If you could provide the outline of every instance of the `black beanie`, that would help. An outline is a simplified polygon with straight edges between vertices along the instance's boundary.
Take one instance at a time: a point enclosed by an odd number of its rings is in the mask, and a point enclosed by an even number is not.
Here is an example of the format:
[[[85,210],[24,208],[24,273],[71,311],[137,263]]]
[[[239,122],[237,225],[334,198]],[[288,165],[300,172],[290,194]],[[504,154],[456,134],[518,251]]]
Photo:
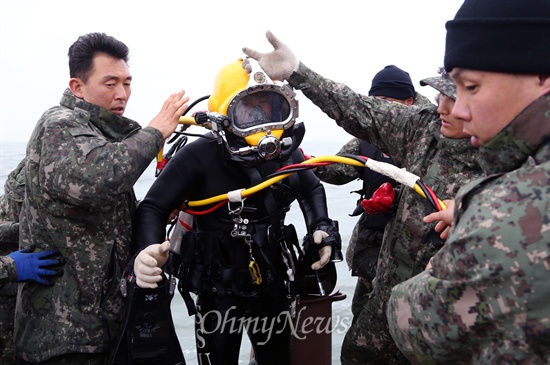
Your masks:
[[[530,74],[550,74],[550,0],[465,0],[456,14],[454,19],[446,23],[447,33],[444,66],[449,73],[454,67],[475,70],[507,73]]]
[[[369,91],[369,96],[381,96],[390,97],[395,99],[404,100],[415,96],[415,90],[411,79],[408,73],[393,65],[388,65],[374,76],[371,87]]]

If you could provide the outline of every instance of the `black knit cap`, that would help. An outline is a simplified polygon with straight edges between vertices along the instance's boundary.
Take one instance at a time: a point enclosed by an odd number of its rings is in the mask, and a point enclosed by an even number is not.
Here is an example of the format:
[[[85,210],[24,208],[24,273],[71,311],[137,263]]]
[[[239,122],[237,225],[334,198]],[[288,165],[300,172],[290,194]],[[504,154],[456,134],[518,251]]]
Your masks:
[[[381,96],[390,97],[395,99],[404,100],[415,96],[415,90],[411,79],[408,73],[399,68],[394,65],[388,65],[374,76],[371,87],[369,91],[369,96]]]
[[[531,74],[550,74],[550,0],[465,0],[456,14],[454,19],[446,23],[447,33],[444,66],[449,73],[454,67],[476,70],[508,73]]]

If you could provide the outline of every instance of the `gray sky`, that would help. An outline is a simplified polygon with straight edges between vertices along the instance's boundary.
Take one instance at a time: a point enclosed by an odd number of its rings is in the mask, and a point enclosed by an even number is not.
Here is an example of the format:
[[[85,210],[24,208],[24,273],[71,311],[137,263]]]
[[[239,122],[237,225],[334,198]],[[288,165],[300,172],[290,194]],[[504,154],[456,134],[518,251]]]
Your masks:
[[[132,95],[125,115],[145,126],[156,115],[165,99],[173,92],[185,89],[192,100],[210,94],[215,75],[222,66],[243,56],[241,48],[245,46],[265,52],[272,49],[265,37],[266,30],[270,30],[291,48],[301,61],[324,76],[346,84],[359,92],[367,94],[373,75],[388,64],[394,64],[409,72],[418,91],[432,98],[436,93],[432,88],[418,86],[419,79],[435,75],[443,60],[446,21],[453,18],[463,0],[316,0],[217,1],[211,0],[132,0],[1,0],[0,8],[0,145],[6,141],[27,141],[37,120],[45,110],[57,104],[69,80],[67,50],[80,34],[96,31],[105,32],[128,44],[131,53],[129,65],[133,76]],[[300,119],[306,124],[306,137],[304,141],[326,139],[347,141],[350,137],[330,119],[299,93]],[[193,126],[189,131],[200,133],[205,131]],[[337,151],[322,151],[327,154]]]

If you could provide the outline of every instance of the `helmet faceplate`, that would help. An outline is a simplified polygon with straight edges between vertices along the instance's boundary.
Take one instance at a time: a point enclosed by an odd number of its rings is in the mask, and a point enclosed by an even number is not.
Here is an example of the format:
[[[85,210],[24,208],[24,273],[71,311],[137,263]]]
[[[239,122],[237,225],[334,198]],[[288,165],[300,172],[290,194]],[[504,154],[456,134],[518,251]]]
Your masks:
[[[285,130],[291,127],[295,122],[298,112],[298,104],[295,98],[295,94],[288,85],[264,84],[259,84],[248,87],[236,95],[229,104],[227,110],[227,115],[232,121],[231,128],[231,132],[238,136],[245,137],[260,132],[265,132],[273,130]]]
[[[226,116],[230,122],[225,131],[243,139],[256,153],[258,157],[268,160],[277,156],[281,150],[281,140],[283,133],[293,127],[298,116],[298,102],[295,98],[296,94],[288,84],[271,80],[254,59],[247,60],[252,68],[250,76],[242,66],[244,60],[240,59],[222,68],[216,79],[213,93],[209,99],[209,110]]]

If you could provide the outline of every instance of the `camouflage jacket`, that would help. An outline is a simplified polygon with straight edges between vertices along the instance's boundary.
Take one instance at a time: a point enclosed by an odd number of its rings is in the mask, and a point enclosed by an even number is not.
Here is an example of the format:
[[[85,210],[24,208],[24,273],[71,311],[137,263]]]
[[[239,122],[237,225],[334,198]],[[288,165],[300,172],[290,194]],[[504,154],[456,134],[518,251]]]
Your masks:
[[[25,162],[24,158],[13,171],[9,174],[4,186],[4,194],[0,196],[0,255],[6,255],[19,249],[19,215],[23,201],[25,185],[25,172],[24,168]]]
[[[25,164],[25,159],[19,162],[19,163],[14,170],[10,172],[4,185],[4,194],[0,196],[0,221],[19,222],[19,215],[25,191],[25,172],[24,168]]]
[[[342,185],[361,178],[361,175],[356,166],[345,164],[336,163],[325,166],[316,167],[315,174],[324,182],[336,185]],[[361,139],[353,138],[344,145],[337,154],[338,155],[346,154],[359,155]],[[351,211],[354,207],[350,207]]]
[[[14,338],[17,355],[29,361],[42,361],[61,354],[77,352],[86,353],[104,352],[110,349],[114,342],[121,319],[123,301],[118,289],[118,283],[122,270],[129,260],[129,248],[132,235],[131,220],[136,204],[133,186],[164,144],[161,132],[153,128],[143,128],[137,123],[75,97],[68,88],[64,93],[59,105],[46,111],[39,120],[28,143],[26,155],[26,187],[20,223],[20,246],[34,244],[38,250],[58,249],[65,260],[64,273],[51,287],[30,283],[21,283],[16,313]]]
[[[396,187],[396,182],[390,178],[370,170],[343,163],[337,163],[318,167],[314,173],[324,182],[339,185],[345,184],[356,179],[362,180],[362,186],[360,190],[352,192],[359,194],[356,207],[349,206],[349,211],[359,216],[351,234],[347,247],[345,257],[352,276],[358,276],[373,280],[380,247],[381,246],[384,228],[392,215],[388,212],[374,215],[367,214],[358,203],[364,198],[370,198],[379,186],[385,182],[389,182]],[[387,163],[392,163],[391,158],[375,149],[371,144],[354,137],[339,150],[338,155],[360,155],[368,158]]]
[[[479,151],[487,176],[464,187],[457,196],[454,223],[446,244],[432,259],[432,268],[393,288],[387,314],[392,334],[403,353],[413,361],[427,363],[478,364],[550,364],[550,287],[548,283],[550,270],[550,95],[546,95],[534,102]]]
[[[374,234],[366,234],[364,231],[368,229],[367,221],[375,217],[369,215],[363,211],[352,232],[346,252],[346,261],[349,267],[352,271],[352,275],[359,276],[363,276],[361,267],[369,266],[371,262],[377,263],[378,251],[374,250],[368,255],[375,255],[375,257],[364,260],[354,260],[357,243],[359,237],[372,241],[374,242],[360,242],[360,247],[356,250],[363,253],[365,247],[380,247],[382,242],[382,235]],[[337,185],[343,185],[357,179],[363,179],[357,168],[352,165],[336,163],[325,166],[320,166],[315,170],[315,174],[324,182]],[[346,154],[359,155],[361,150],[361,140],[357,138],[352,138],[339,150],[338,155]],[[370,198],[376,189],[383,183],[390,180],[388,177],[381,177],[374,179],[373,184],[367,184],[363,183],[363,196]],[[416,91],[414,106],[432,105],[428,98],[417,92]],[[392,217],[389,214],[377,220],[385,222]],[[391,158],[387,157],[387,159],[381,159],[382,162],[392,163]],[[370,176],[375,177],[379,175],[373,172]],[[370,186],[370,189],[365,189],[365,185]],[[366,276],[371,277],[372,273]],[[350,211],[354,208],[350,206]]]
[[[0,221],[0,255],[6,255],[15,251],[19,249],[19,222]]]
[[[0,287],[4,284],[15,281],[17,274],[16,270],[15,263],[14,261],[9,259],[4,256],[0,256]]]
[[[381,151],[392,157],[394,164],[420,177],[425,184],[432,188],[441,200],[454,197],[459,188],[482,173],[477,161],[477,152],[471,145],[468,139],[451,139],[440,135],[440,121],[436,106],[428,104],[420,107],[408,106],[358,94],[345,85],[324,78],[300,62],[299,70],[289,78],[289,83],[300,91],[349,133],[372,144]],[[435,224],[425,224],[423,218],[434,210],[427,200],[408,187],[402,192],[395,216],[387,225],[374,281],[374,291],[380,298],[381,310],[385,311],[385,304],[393,286],[415,275],[424,269],[430,257],[437,252],[443,243],[434,229]]]
[[[10,172],[4,185],[4,193],[0,197],[0,255],[6,255],[19,249],[19,216],[25,192],[25,159],[23,158],[13,171]],[[14,353],[13,339],[14,318],[16,303],[16,298],[18,283],[15,281],[17,278],[16,266],[14,261],[5,257],[0,257],[0,363],[11,364],[17,362]]]
[[[335,163],[325,166],[320,166],[315,170],[315,174],[324,182],[337,185],[342,185],[361,178],[357,168],[351,165]],[[344,154],[358,155],[360,151],[360,146],[361,140],[358,138],[353,138],[343,146],[338,153],[339,155]],[[428,98],[417,92],[416,91],[414,106],[420,107],[433,105]]]

